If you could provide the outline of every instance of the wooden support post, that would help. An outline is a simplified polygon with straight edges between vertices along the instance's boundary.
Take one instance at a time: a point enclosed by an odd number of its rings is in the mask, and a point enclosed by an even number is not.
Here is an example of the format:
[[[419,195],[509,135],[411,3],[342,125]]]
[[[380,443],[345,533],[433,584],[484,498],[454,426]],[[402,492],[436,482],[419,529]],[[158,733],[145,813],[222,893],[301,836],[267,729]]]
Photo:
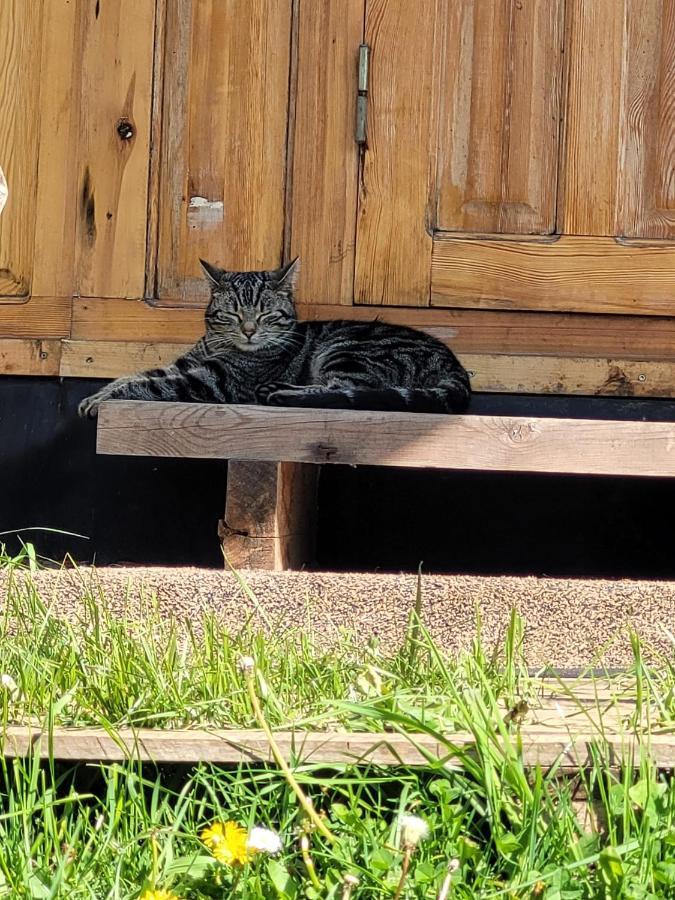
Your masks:
[[[313,560],[315,549],[319,466],[308,464],[229,460],[228,469],[225,516],[220,528],[220,535],[226,560],[236,568],[256,568],[276,571],[301,568]]]

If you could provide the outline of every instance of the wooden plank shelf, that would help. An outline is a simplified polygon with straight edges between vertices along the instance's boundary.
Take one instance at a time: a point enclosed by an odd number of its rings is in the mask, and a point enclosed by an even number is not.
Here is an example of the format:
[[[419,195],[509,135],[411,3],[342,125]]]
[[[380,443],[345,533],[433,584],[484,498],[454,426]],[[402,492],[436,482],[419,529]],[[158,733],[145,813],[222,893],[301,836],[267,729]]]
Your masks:
[[[675,476],[675,423],[655,422],[584,420],[552,418],[464,415],[460,416],[314,409],[286,409],[249,405],[182,404],[139,401],[104,402],[99,412],[97,452],[107,454],[226,459],[297,463],[396,466],[403,467],[636,476]]]
[[[112,733],[100,728],[54,728],[51,733],[36,726],[6,726],[0,734],[1,751],[5,757],[24,757],[36,754],[43,758],[74,762],[112,762],[133,759],[164,764],[193,763],[236,764],[244,762],[275,762],[268,741],[262,730],[204,730],[122,729]],[[293,763],[331,765],[360,764],[420,766],[436,759],[461,766],[461,753],[471,752],[473,737],[465,732],[448,734],[446,743],[426,734],[281,731],[274,737],[285,759]],[[638,767],[642,750],[659,768],[675,768],[675,734],[666,732],[640,736],[634,733],[595,728],[586,723],[584,728],[525,726],[518,732],[514,727],[508,739],[512,749],[501,739],[495,738],[511,754],[520,742],[524,764],[529,767],[537,765],[547,768],[557,764],[562,772],[574,772],[591,764],[593,748],[613,766],[626,765]]]

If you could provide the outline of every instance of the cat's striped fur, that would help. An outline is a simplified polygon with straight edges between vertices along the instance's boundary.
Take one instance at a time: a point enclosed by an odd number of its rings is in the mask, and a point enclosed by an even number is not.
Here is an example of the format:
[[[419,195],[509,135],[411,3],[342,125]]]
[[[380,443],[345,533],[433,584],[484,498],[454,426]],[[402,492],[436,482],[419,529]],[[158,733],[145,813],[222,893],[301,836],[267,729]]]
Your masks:
[[[202,262],[211,284],[211,299],[205,314],[206,333],[190,351],[170,365],[114,381],[79,404],[80,416],[95,416],[102,400],[124,399],[226,403],[261,403],[280,406],[341,408],[422,412],[462,412],[470,400],[469,376],[451,351],[442,343],[422,331],[378,322],[331,321],[298,323],[292,296],[298,267],[297,260],[277,271],[229,273]]]

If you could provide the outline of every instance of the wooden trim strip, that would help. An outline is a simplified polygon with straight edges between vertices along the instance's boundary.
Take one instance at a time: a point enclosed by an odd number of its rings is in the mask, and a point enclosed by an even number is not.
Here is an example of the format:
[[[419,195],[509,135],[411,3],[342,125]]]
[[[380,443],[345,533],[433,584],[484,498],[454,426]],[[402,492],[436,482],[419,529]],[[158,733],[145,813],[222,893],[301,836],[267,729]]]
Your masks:
[[[59,376],[62,343],[57,340],[28,340],[4,339],[0,338],[0,375],[24,375]]]
[[[32,297],[22,303],[0,303],[0,338],[22,338],[35,339],[62,338],[70,335],[72,306],[73,300],[69,297]]]
[[[98,453],[171,457],[232,459],[478,470],[675,477],[675,423],[484,416],[458,416],[315,409],[282,409],[273,407],[116,401],[103,404],[98,417]]]
[[[675,244],[663,242],[622,242],[610,237],[566,236],[549,241],[478,240],[463,238],[436,238],[433,244],[431,306],[441,306],[565,312],[664,315],[675,315]]]
[[[651,359],[675,358],[675,317],[650,317],[463,309],[414,309],[394,307],[350,307],[333,304],[298,304],[298,313],[301,319],[312,320],[343,319],[370,321],[376,319],[428,330],[451,342],[457,352],[516,354],[542,354],[558,356]],[[75,298],[73,302],[72,338],[78,340],[113,341],[161,341],[187,344],[196,341],[203,332],[203,309],[199,307],[184,308],[155,306],[143,301],[95,298]],[[47,336],[38,331],[24,332],[17,336]],[[3,310],[0,306],[0,333],[3,333]]]
[[[4,757],[24,757],[36,753],[39,757],[74,762],[114,762],[132,758],[159,763],[207,763],[275,762],[267,738],[261,730],[199,730],[125,729],[112,733],[96,728],[56,728],[49,732],[36,727],[7,726],[0,737]],[[299,732],[284,731],[276,734],[275,739],[285,759],[306,764],[342,765],[346,763],[418,766],[428,764],[428,759],[453,760],[452,746],[463,752],[470,751],[474,739],[467,732],[448,735],[446,744],[424,734]],[[617,766],[621,763],[639,767],[641,749],[660,768],[675,767],[675,737],[671,734],[654,734],[642,737],[626,734],[587,731],[578,733],[523,728],[520,732],[524,765],[549,767],[560,762],[562,770],[577,770],[590,765],[594,746]],[[514,732],[512,749],[515,753],[516,736]]]
[[[462,361],[471,374],[473,390],[484,392],[653,397],[675,396],[675,360],[593,359],[550,356],[462,353]],[[63,377],[102,377],[113,378],[169,363],[189,348],[190,344],[174,343],[96,341],[66,341],[63,345],[59,374]],[[429,329],[452,347],[453,339],[445,333],[448,329]]]
[[[169,364],[188,349],[191,344],[141,341],[136,342],[102,341],[76,341],[64,340],[59,374],[63,377],[82,377],[113,378]]]

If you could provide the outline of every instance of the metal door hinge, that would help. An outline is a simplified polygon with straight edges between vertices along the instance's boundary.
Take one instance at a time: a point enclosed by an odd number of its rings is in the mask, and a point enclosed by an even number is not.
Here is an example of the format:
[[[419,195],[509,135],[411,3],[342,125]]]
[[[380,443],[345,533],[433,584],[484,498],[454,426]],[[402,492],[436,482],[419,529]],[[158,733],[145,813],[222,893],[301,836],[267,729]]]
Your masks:
[[[356,142],[361,145],[366,143],[367,108],[368,96],[368,78],[369,58],[370,50],[369,45],[362,43],[359,47],[358,86],[355,137]]]

